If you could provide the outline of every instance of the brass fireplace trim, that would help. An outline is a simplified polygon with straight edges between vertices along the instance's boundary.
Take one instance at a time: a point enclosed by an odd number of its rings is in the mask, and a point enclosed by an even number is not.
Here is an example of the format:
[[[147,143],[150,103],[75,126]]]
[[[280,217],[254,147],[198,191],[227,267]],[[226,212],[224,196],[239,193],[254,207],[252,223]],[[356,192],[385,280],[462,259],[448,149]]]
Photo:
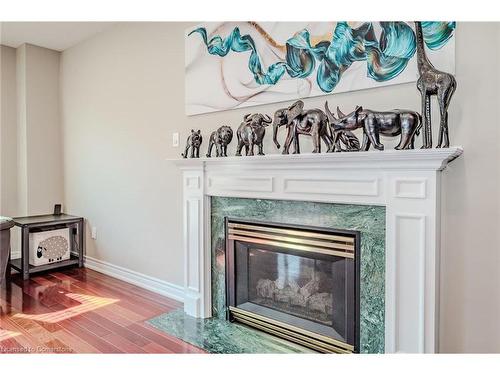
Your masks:
[[[237,223],[229,222],[228,225],[229,228],[239,229],[243,229],[284,234],[291,236],[306,237],[311,237],[319,239],[323,239],[333,241],[345,242],[354,245],[355,239],[351,237],[335,235],[319,233],[310,231],[302,230],[298,230],[277,228],[269,226],[253,225]]]
[[[229,305],[229,309],[234,319],[241,322],[294,342],[320,352],[327,353],[344,353],[348,354],[353,353],[354,349],[352,345],[312,332],[269,318],[243,310]]]
[[[335,249],[350,251],[354,252],[354,245],[341,243],[321,241],[307,239],[289,236],[282,236],[270,234],[248,231],[233,229],[229,229],[229,233],[232,234],[248,236],[261,238],[301,244],[305,245],[309,245],[321,247],[325,247]]]
[[[286,340],[314,350],[321,353],[329,353],[348,354],[352,354],[352,352],[337,348],[334,347],[326,348],[322,346],[314,344],[313,342],[307,341],[301,339],[290,335],[286,333],[283,333],[276,331],[276,327],[270,328],[265,327],[260,323],[255,323],[242,317],[235,317],[235,320],[244,324],[255,328]]]
[[[282,242],[276,241],[263,240],[256,238],[239,236],[229,235],[228,239],[244,241],[261,244],[282,247],[296,250],[307,251],[311,252],[348,258],[354,259],[354,254],[349,253],[345,252],[326,249],[316,247],[312,247]]]
[[[317,253],[354,259],[355,255],[355,238],[348,236],[330,235],[304,230],[292,230],[277,228],[266,226],[250,225],[234,223],[228,223],[228,238],[232,240],[237,240],[267,245],[282,247],[295,250],[306,251]],[[279,235],[286,234],[286,236]]]

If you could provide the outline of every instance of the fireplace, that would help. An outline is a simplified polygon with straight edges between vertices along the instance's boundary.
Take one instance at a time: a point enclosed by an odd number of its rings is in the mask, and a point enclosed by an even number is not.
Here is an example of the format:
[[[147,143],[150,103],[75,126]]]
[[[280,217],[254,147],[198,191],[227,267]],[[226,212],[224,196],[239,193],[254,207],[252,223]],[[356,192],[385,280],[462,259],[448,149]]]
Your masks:
[[[335,352],[346,353],[359,352],[359,328],[360,324],[359,285],[360,234],[356,231],[338,230],[326,228],[225,218],[226,250],[226,297],[228,320],[236,321],[321,352]]]
[[[269,155],[245,158],[237,157],[170,160],[182,170],[183,212],[184,288],[169,292],[183,301],[185,314],[198,318],[226,318],[226,304],[225,217],[234,217],[293,224],[305,224],[333,228],[355,228],[361,232],[361,247],[360,302],[360,353],[436,353],[438,346],[439,320],[439,277],[441,176],[448,163],[463,153],[461,146],[440,149],[371,152],[335,153],[288,155]]]

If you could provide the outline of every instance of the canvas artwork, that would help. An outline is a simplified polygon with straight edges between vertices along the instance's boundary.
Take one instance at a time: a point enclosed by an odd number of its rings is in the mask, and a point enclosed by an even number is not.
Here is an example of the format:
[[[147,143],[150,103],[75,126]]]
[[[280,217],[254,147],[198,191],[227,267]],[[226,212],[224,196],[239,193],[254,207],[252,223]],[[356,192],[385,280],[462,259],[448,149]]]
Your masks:
[[[308,23],[286,22],[222,22],[218,23],[205,23],[186,30],[185,40],[186,114],[192,115],[304,98],[416,81],[418,77],[416,58],[416,40],[413,22],[324,22]],[[451,73],[455,73],[455,22],[421,22],[428,56],[436,68]]]

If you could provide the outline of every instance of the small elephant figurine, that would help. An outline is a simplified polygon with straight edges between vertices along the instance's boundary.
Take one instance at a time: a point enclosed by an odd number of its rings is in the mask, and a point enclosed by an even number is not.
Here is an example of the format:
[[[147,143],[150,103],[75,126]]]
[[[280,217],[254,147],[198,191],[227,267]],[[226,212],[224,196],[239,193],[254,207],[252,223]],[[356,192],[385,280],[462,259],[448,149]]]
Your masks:
[[[212,132],[209,141],[208,151],[207,152],[206,157],[211,157],[212,149],[215,144],[216,150],[216,157],[227,157],[227,145],[231,142],[233,137],[233,133],[232,129],[228,126],[220,126],[216,131]]]
[[[248,114],[244,116],[244,120],[239,127],[237,131],[237,136],[238,142],[236,156],[241,156],[241,151],[244,145],[246,156],[254,156],[254,146],[258,146],[258,155],[264,155],[263,150],[263,141],[265,134],[265,129],[272,121],[271,117],[267,115],[257,114]]]
[[[281,146],[277,140],[278,131],[281,126],[285,125],[287,129],[287,134],[282,154],[288,154],[292,141],[294,145],[294,154],[300,154],[299,135],[307,135],[312,137],[314,148],[312,153],[321,153],[321,139],[325,144],[328,152],[334,151],[334,144],[329,132],[328,123],[328,119],[324,112],[318,109],[303,110],[304,105],[303,101],[298,100],[289,107],[277,110],[274,115],[273,130],[273,140],[278,150]]]
[[[190,153],[189,157],[192,158],[199,158],[199,150],[202,142],[202,138],[201,131],[199,130],[195,131],[192,129],[190,134],[187,139],[185,150],[181,155],[183,158],[187,158],[189,149],[190,149]]]
[[[337,106],[338,119],[333,115],[328,106],[328,101],[325,104],[325,110],[328,117],[334,134],[339,131],[351,131],[359,128],[363,128],[363,143],[361,147],[361,151],[368,151],[372,143],[377,150],[384,150],[384,145],[380,143],[380,135],[389,136],[401,136],[399,144],[394,148],[398,150],[414,148],[414,139],[419,133],[422,123],[422,119],[420,114],[414,111],[397,109],[392,111],[381,112],[364,109],[358,105],[355,110],[347,115],[343,114]]]

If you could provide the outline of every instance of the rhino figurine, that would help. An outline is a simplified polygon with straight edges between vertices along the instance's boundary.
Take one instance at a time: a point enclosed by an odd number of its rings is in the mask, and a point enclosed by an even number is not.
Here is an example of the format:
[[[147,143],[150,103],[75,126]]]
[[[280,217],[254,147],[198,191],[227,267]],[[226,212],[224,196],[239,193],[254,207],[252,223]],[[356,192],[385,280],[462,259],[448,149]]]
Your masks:
[[[390,111],[382,112],[369,110],[359,106],[350,114],[346,115],[337,107],[338,118],[335,117],[328,107],[328,101],[325,104],[325,110],[330,122],[332,133],[337,133],[340,131],[352,131],[360,128],[363,129],[363,143],[361,147],[361,151],[367,151],[372,144],[378,150],[384,150],[384,145],[380,143],[380,135],[393,137],[400,136],[400,143],[394,148],[398,150],[414,148],[414,139],[419,133],[422,123],[422,118],[420,114],[414,111],[397,109]]]

